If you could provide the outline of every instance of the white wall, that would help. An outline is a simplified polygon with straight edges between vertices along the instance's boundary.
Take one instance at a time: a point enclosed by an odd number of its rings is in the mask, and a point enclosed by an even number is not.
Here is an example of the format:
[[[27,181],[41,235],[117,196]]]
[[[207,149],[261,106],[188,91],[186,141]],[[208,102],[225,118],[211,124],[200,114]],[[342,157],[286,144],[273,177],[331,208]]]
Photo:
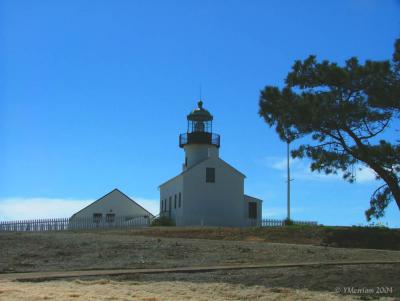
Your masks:
[[[101,213],[104,220],[107,213],[114,213],[116,217],[121,216],[140,216],[149,215],[149,212],[144,209],[130,199],[119,191],[114,189],[113,191],[91,204],[82,210],[74,214],[71,218],[93,218],[93,213]]]
[[[254,221],[254,219],[248,219],[248,225],[251,226],[261,226],[262,216],[262,200],[257,198],[246,195],[244,195],[245,213],[245,217],[248,218],[248,203],[251,202],[255,202],[257,205],[257,217]]]
[[[219,156],[219,148],[213,145],[199,144],[189,144],[184,146],[185,156],[186,159],[187,157],[187,164],[186,168],[189,168],[195,165],[200,162],[205,160],[211,157],[212,158],[218,158]]]
[[[245,205],[244,196],[244,176],[219,159],[214,157],[204,161],[195,166],[183,174],[183,193],[184,197],[183,206],[184,214],[181,220],[177,221],[177,225],[195,225],[218,226],[247,226],[247,221],[244,217],[244,209]],[[206,167],[211,167],[215,168],[215,183],[206,183]]]
[[[183,173],[160,186],[160,209],[162,200],[166,200],[167,210],[160,215],[169,216],[175,220],[177,226],[196,226],[200,225],[209,226],[223,226],[242,227],[259,225],[261,222],[261,200],[244,195],[244,180],[245,176],[219,158],[219,150],[217,147],[208,145],[186,145],[184,148],[188,163],[184,169]],[[248,218],[248,201],[253,201],[257,203],[257,212],[258,216],[256,220]],[[206,183],[206,167],[215,168],[215,183]],[[176,194],[179,200],[179,193],[181,193],[182,201],[182,207],[174,209],[174,198]],[[169,199],[171,196],[171,211],[169,211]]]
[[[160,186],[160,215],[171,216],[174,220],[182,215],[183,207],[178,208],[179,197],[179,193],[181,193],[181,204],[183,204],[183,189],[182,185],[183,179],[181,174]],[[167,200],[167,212],[161,212],[161,200]],[[174,208],[174,202],[175,194],[177,197],[177,208]],[[169,199],[171,196],[171,210],[169,213]]]

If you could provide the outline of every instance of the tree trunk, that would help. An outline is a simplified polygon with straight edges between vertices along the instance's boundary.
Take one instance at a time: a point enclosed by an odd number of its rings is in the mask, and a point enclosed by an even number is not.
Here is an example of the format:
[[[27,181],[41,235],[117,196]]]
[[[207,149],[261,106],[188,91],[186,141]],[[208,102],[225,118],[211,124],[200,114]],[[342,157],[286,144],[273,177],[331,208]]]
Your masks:
[[[387,184],[394,198],[399,209],[400,211],[400,187],[396,177],[392,172],[388,171],[383,168],[378,164],[373,161],[373,159],[367,156],[360,156],[359,159],[365,163],[377,173],[380,178]]]
[[[387,173],[384,176],[377,172],[380,177],[385,181],[389,188],[394,198],[399,209],[400,211],[400,189],[399,184],[398,184],[396,179],[388,172],[384,170],[384,173]]]
[[[389,171],[385,170],[382,166],[375,162],[373,158],[368,154],[368,148],[353,131],[348,128],[344,128],[345,132],[353,139],[356,144],[358,148],[357,153],[351,152],[349,153],[357,159],[361,160],[374,170],[382,179],[388,186],[394,198],[400,211],[400,187],[395,174]],[[347,145],[342,143],[342,145],[348,149]]]

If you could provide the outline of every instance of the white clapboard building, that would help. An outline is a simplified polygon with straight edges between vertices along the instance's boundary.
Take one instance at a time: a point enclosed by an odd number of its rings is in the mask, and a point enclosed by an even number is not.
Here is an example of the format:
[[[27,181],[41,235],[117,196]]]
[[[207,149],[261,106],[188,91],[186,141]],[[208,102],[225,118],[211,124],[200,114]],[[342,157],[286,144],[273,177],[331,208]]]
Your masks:
[[[182,172],[159,186],[160,194],[160,215],[169,217],[174,220],[177,226],[194,226],[198,225],[213,226],[227,226],[238,227],[255,226],[261,224],[261,216],[262,200],[248,196],[244,194],[244,183],[245,175],[219,157],[220,136],[212,131],[212,124],[213,116],[203,108],[203,104],[200,100],[197,107],[187,117],[187,132],[179,136],[179,146],[185,151],[185,159]]]
[[[153,218],[153,215],[136,202],[123,193],[119,189],[115,189],[87,206],[70,217],[70,222],[91,222],[99,224],[108,224],[128,222],[132,222],[145,223],[147,219]]]

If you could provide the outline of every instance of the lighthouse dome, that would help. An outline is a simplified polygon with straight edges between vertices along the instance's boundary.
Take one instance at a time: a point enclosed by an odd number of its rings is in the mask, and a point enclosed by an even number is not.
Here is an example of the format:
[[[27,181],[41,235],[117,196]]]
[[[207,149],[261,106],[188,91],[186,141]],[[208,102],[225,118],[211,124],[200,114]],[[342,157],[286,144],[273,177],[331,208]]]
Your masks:
[[[188,120],[195,121],[209,121],[213,120],[213,116],[211,115],[209,111],[203,108],[203,102],[200,100],[198,103],[198,107],[193,110],[187,117]]]

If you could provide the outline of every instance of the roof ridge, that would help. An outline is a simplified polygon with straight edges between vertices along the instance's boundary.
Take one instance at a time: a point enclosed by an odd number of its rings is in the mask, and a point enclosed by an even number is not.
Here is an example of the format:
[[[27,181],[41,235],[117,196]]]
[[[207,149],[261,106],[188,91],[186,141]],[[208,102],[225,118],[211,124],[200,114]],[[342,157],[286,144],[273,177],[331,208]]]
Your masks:
[[[154,216],[153,214],[146,209],[131,198],[127,195],[117,188],[115,188],[109,192],[91,203],[86,206],[72,215],[71,218],[73,217],[82,211],[86,209],[97,202],[111,194],[112,192],[116,191],[123,195],[123,196],[127,198],[145,211],[153,216]]]

